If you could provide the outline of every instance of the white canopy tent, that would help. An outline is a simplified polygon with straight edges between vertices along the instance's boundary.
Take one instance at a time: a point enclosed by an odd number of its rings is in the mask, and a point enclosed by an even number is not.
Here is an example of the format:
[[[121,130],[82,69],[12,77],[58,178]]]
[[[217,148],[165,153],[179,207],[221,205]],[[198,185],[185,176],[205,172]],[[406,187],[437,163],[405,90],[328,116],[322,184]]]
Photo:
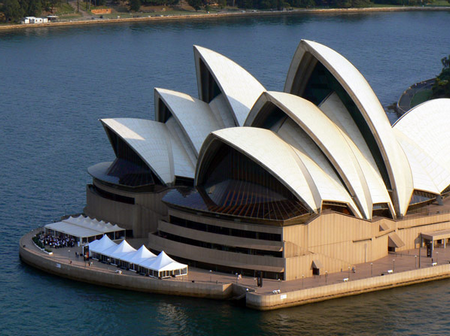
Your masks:
[[[109,257],[114,260],[117,265],[120,266],[124,266],[128,268],[128,263],[123,260],[125,259],[127,255],[132,254],[137,251],[132,247],[130,246],[128,242],[124,240],[110,253],[108,253],[108,257]]]
[[[122,260],[129,263],[129,268],[130,268],[136,271],[141,271],[139,264],[144,262],[147,260],[154,260],[157,256],[148,250],[145,245],[142,245],[138,250],[133,253],[128,254],[124,256]]]
[[[100,238],[105,234],[114,239],[125,238],[125,229],[119,227],[119,226],[108,223],[80,215],[77,217],[70,217],[62,221],[45,225],[44,228],[46,234],[71,236],[75,238],[78,243],[87,243]]]
[[[103,254],[103,251],[107,250],[113,247],[114,247],[118,245],[112,241],[107,235],[104,235],[100,240],[96,240],[90,243],[89,244],[89,249],[92,256],[100,259]]]
[[[179,263],[170,258],[163,250],[154,260],[149,260],[139,265],[148,270],[148,275],[160,278],[165,278],[173,276],[188,275],[188,266],[184,264]]]
[[[62,220],[64,222],[83,227],[100,232],[104,234],[108,234],[112,240],[120,239],[125,237],[125,229],[121,228],[116,224],[114,225],[109,222],[101,221],[80,215],[81,216],[75,217],[70,216],[68,219]]]
[[[151,252],[150,252],[143,244],[139,250],[135,250],[125,239],[118,245],[112,241],[107,235],[104,235],[102,239],[93,241],[88,245],[92,255],[102,261],[107,261],[116,265],[144,273],[150,276],[161,278],[167,278],[173,276],[180,276],[188,274],[188,266],[177,262],[172,259],[163,251],[157,256]]]

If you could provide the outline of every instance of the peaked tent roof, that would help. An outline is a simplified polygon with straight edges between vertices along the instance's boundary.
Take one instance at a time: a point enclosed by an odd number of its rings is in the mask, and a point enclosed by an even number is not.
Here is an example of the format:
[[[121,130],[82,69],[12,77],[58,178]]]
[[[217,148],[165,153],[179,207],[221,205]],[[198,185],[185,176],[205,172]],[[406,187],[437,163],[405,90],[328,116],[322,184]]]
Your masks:
[[[90,243],[89,246],[90,251],[101,254],[104,251],[114,246],[117,246],[117,244],[112,241],[107,235],[105,235],[99,240],[95,240],[95,241]]]
[[[107,255],[116,259],[121,259],[125,256],[136,251],[133,247],[129,245],[129,243],[125,240],[123,240],[114,250],[111,254]]]
[[[170,258],[163,250],[152,263],[146,265],[145,267],[159,272],[160,271],[168,271],[180,269],[187,267],[187,265],[179,263]]]
[[[138,250],[133,253],[128,254],[123,257],[122,260],[133,264],[138,264],[150,259],[154,260],[157,256],[148,250],[145,245],[142,245]]]

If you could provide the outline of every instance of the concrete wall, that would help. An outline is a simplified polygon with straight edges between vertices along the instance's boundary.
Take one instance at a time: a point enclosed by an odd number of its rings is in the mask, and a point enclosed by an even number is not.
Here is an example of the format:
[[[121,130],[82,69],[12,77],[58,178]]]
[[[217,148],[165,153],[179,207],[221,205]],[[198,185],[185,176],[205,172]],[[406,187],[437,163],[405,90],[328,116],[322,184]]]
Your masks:
[[[134,229],[139,221],[140,217],[140,210],[138,206],[120,202],[116,202],[102,197],[91,191],[88,185],[86,189],[86,205],[84,212],[87,216],[116,224],[127,229]]]
[[[450,264],[426,268],[365,279],[339,283],[331,285],[306,289],[278,294],[266,295],[261,295],[255,292],[246,294],[246,303],[248,307],[260,310],[268,310],[299,305],[352,295],[358,294],[407,285],[450,277]]]
[[[327,272],[330,273],[337,272],[341,270],[347,270],[347,268],[352,266],[350,263],[340,260],[334,258],[326,255],[318,254],[310,254],[304,256],[289,258],[286,259],[286,265],[285,280],[292,280],[301,279],[303,275],[305,278],[313,276],[312,264],[314,260],[319,260],[324,267],[320,270],[320,274],[323,275]]]
[[[229,252],[205,248],[185,244],[173,241],[155,235],[149,234],[149,247],[158,250],[163,250],[171,256],[184,258],[194,260],[205,263],[221,265],[234,268],[241,269],[260,270],[274,272],[282,272],[284,269],[285,263],[283,258],[267,256],[248,255],[248,254]]]
[[[148,277],[140,276],[119,274],[114,272],[95,269],[88,267],[82,267],[64,263],[57,260],[52,260],[52,256],[45,256],[41,253],[37,253],[28,248],[24,248],[21,239],[19,254],[22,261],[43,271],[74,280],[115,288],[144,292],[158,293],[174,295],[220,299],[225,299],[231,296],[233,290],[231,284],[224,284],[204,283],[183,281],[161,280]]]
[[[119,225],[127,229],[132,229],[135,238],[140,238],[147,237],[149,232],[153,232],[157,230],[157,224],[160,219],[167,218],[167,206],[161,201],[167,191],[157,193],[147,192],[142,192],[138,193],[120,190],[102,184],[95,181],[95,185],[101,189],[114,194],[129,197],[135,199],[135,205],[109,200],[91,191],[88,184],[86,191],[86,206],[84,210],[85,214],[93,218],[102,219]]]
[[[282,234],[283,228],[279,226],[275,226],[260,224],[247,223],[243,221],[224,220],[224,219],[205,216],[184,212],[174,209],[168,209],[169,215],[175,216],[196,222],[201,223],[208,224],[230,228],[251,231],[262,232],[269,233]]]
[[[319,260],[323,266],[320,273],[329,272],[337,272],[359,263],[369,262],[378,259],[387,255],[388,251],[387,235],[380,235],[379,223],[362,220],[343,214],[332,212],[327,212],[306,224],[295,225],[282,228],[285,245],[286,269],[285,280],[299,279],[304,275],[305,277],[312,276],[312,260]]]
[[[159,221],[158,229],[165,232],[179,236],[210,243],[230,246],[235,247],[250,248],[269,251],[282,251],[283,245],[282,241],[273,241],[259,240],[218,234],[201,231],[178,226],[164,221]]]
[[[441,214],[435,214],[427,216],[423,216],[400,221],[396,223],[397,232],[398,236],[402,239],[405,244],[405,246],[397,250],[399,251],[416,248],[420,247],[419,246],[420,238],[419,240],[420,233],[430,232],[439,230],[450,229],[450,214],[446,213]]]

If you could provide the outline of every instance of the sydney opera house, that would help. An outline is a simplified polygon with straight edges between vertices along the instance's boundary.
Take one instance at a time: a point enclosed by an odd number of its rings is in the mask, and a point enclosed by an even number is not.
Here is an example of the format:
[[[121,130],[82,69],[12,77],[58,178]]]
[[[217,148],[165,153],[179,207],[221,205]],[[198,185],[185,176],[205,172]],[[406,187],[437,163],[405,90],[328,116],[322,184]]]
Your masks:
[[[194,56],[199,98],[166,89],[155,88],[155,120],[120,118],[100,120],[116,155],[114,161],[95,164],[87,170],[94,180],[87,187],[87,204],[84,211],[88,216],[117,224],[127,229],[129,236],[148,239],[147,247],[154,251],[164,251],[178,261],[209,270],[255,276],[261,272],[264,277],[287,280],[340,271],[356,264],[377,260],[390,252],[418,248],[424,235],[449,229],[450,223],[427,213],[429,206],[445,203],[450,186],[450,99],[431,100],[412,109],[392,126],[381,104],[368,83],[357,69],[340,54],[321,44],[302,40],[294,54],[282,92],[267,91],[252,75],[231,60],[211,50],[194,46]],[[447,236],[443,234],[440,242],[445,244],[450,236],[450,229]]]

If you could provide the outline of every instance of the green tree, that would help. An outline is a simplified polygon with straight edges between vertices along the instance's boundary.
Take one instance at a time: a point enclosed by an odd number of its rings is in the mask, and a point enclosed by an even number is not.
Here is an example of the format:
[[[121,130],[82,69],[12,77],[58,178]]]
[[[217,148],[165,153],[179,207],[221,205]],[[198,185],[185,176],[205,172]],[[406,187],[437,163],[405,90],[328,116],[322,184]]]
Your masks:
[[[3,5],[3,12],[7,21],[17,21],[21,19],[23,17],[24,13],[20,5],[18,0],[4,0]]]
[[[139,10],[141,6],[141,1],[139,0],[130,0],[130,10],[135,11],[135,12],[139,11]]]
[[[200,9],[203,4],[202,0],[188,0],[188,4],[193,7],[196,11]]]
[[[450,55],[441,59],[441,62],[443,66],[442,72],[438,75],[432,88],[432,93],[431,98],[450,98]]]
[[[31,16],[40,16],[42,12],[42,5],[41,1],[39,1],[33,0],[35,1],[30,1],[29,6],[27,10],[25,10],[25,14]]]

